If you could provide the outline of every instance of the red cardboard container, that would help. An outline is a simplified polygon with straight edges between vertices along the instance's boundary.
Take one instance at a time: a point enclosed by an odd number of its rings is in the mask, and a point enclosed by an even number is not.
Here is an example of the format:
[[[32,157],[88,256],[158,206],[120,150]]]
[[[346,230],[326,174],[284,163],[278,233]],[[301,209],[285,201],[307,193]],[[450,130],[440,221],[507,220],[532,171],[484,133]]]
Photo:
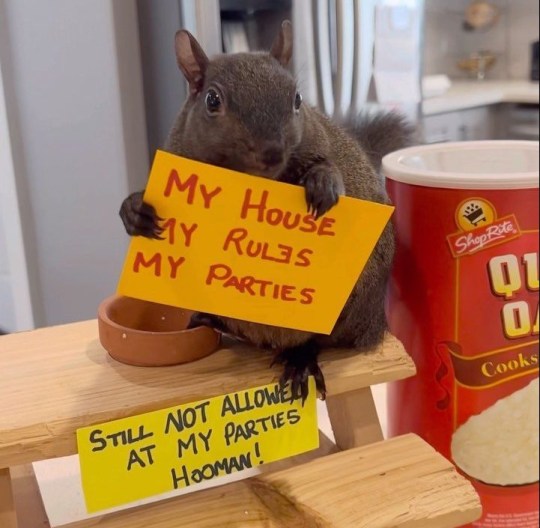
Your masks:
[[[390,329],[401,340],[417,366],[418,374],[413,378],[390,384],[388,391],[389,435],[417,433],[453,462],[472,482],[482,499],[483,517],[470,526],[485,528],[537,527],[539,518],[538,457],[538,234],[539,222],[538,167],[538,143],[523,141],[486,141],[421,146],[394,152],[383,159],[383,167],[389,194],[396,209],[393,217],[397,247],[387,306]]]

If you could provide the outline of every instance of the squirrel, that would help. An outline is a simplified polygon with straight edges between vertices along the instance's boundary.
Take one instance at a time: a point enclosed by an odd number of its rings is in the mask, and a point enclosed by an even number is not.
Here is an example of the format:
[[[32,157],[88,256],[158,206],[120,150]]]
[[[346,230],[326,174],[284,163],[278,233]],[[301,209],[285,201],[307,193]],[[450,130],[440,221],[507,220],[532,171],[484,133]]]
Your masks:
[[[337,125],[316,109],[303,103],[294,78],[287,68],[292,55],[293,38],[291,22],[285,20],[269,51],[218,55],[210,60],[192,34],[183,29],[175,33],[176,62],[189,84],[189,94],[169,134],[164,150],[184,157],[257,176],[304,187],[308,211],[317,219],[337,204],[341,194],[389,205],[383,179],[379,173],[382,157],[387,153],[411,144],[412,127],[397,113],[354,116]],[[245,340],[258,347],[276,351],[273,362],[284,366],[280,381],[283,385],[290,381],[293,395],[306,399],[309,374],[314,376],[319,394],[324,399],[326,392],[324,378],[316,359],[322,348],[353,347],[361,351],[380,343],[387,328],[384,304],[386,287],[394,252],[393,227],[388,223],[339,317],[331,334],[327,336],[200,313],[194,314],[189,327],[204,325]],[[159,238],[162,231],[155,209],[143,200],[143,191],[131,194],[121,203],[120,216],[129,235]]]

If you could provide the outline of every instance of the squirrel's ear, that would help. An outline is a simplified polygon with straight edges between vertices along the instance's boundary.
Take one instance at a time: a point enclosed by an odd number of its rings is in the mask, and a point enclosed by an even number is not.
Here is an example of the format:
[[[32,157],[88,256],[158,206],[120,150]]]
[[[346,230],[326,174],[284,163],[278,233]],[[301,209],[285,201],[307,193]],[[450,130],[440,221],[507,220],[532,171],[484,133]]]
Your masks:
[[[186,30],[179,30],[175,36],[175,46],[177,62],[180,69],[183,73],[189,84],[191,93],[197,93],[201,91],[204,83],[204,78],[209,60],[194,36]]]
[[[273,42],[270,52],[270,55],[280,62],[282,66],[286,67],[291,59],[293,43],[292,25],[289,20],[283,20],[281,27],[280,32]]]

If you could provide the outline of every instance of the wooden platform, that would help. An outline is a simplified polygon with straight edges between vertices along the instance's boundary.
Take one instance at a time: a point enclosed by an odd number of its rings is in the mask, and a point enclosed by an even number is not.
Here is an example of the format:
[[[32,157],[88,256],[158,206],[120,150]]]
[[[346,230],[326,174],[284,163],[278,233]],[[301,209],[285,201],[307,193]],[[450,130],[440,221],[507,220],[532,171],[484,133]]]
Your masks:
[[[369,385],[409,377],[415,373],[414,365],[399,342],[388,334],[377,350],[361,354],[356,351],[329,351],[322,354],[321,365],[328,387],[328,409],[338,447],[349,451],[312,460],[314,453],[263,467],[268,472],[257,478],[81,523],[76,526],[137,527],[275,526],[390,527],[453,527],[477,518],[480,513],[478,499],[469,483],[455,472],[452,466],[419,438],[410,436],[383,442]],[[270,354],[237,344],[200,361],[178,367],[140,368],[123,365],[111,359],[99,344],[95,320],[0,337],[0,527],[7,528],[17,527],[11,491],[9,468],[39,460],[76,453],[76,428],[266,384],[277,379],[281,371],[269,369]]]

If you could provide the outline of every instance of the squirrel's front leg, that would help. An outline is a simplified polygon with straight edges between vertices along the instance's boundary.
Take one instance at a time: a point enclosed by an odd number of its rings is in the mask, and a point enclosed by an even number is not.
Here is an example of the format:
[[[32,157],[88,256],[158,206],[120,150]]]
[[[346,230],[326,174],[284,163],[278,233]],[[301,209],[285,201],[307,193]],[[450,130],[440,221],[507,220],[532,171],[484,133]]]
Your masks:
[[[132,236],[143,236],[149,238],[160,239],[163,229],[159,226],[158,221],[163,219],[158,217],[153,206],[143,201],[143,191],[133,193],[126,198],[122,204],[119,213],[127,233]]]
[[[320,217],[337,204],[340,195],[344,195],[345,191],[342,176],[338,168],[332,163],[328,161],[321,161],[311,166],[298,182],[305,187],[306,199],[308,206],[308,212],[312,213],[315,218]]]

